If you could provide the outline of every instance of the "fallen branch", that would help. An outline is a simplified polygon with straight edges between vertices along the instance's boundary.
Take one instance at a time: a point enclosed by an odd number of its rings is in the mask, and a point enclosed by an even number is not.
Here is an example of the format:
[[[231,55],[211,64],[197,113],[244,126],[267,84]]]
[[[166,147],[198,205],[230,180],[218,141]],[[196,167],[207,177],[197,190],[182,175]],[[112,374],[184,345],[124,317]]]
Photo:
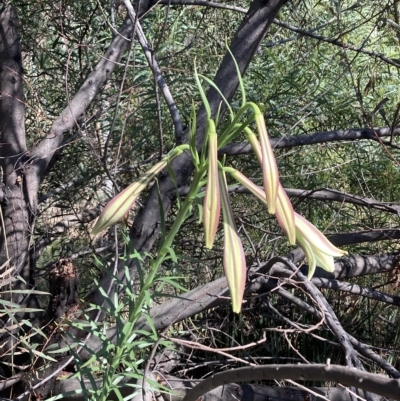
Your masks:
[[[306,381],[333,381],[348,386],[352,386],[383,396],[388,397],[394,400],[400,400],[400,380],[396,379],[389,379],[383,376],[337,365],[312,364],[304,365],[278,365],[255,366],[239,368],[216,374],[200,383],[187,393],[183,401],[194,401],[199,400],[202,395],[220,386],[230,383],[241,383],[249,381],[262,380],[283,380],[288,379]]]

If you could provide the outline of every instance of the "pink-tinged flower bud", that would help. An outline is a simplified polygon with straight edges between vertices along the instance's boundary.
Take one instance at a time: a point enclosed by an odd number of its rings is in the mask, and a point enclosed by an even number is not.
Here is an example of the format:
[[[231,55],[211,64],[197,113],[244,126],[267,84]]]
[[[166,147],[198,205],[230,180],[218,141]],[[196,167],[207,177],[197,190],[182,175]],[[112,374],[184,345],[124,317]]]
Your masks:
[[[166,167],[168,163],[178,156],[183,153],[183,151],[189,148],[188,145],[183,145],[173,150],[166,158],[165,158],[140,177],[139,180],[132,184],[112,199],[110,201],[103,210],[96,222],[92,230],[92,234],[95,235],[123,219],[128,212],[140,194],[162,169]]]
[[[281,185],[279,183],[278,191],[278,195],[276,215],[278,221],[283,230],[288,238],[290,244],[293,245],[296,243],[296,234],[294,212],[292,205],[286,193]],[[240,172],[232,168],[226,168],[225,170],[230,173],[233,177],[265,204],[267,204],[266,196],[264,191],[247,177]]]
[[[223,214],[224,240],[224,251],[223,262],[225,273],[228,283],[232,300],[232,308],[234,313],[240,313],[241,309],[245,286],[246,274],[246,262],[243,248],[241,240],[238,234],[229,198],[228,189],[225,174],[222,167],[219,170],[219,178],[222,208]]]
[[[275,215],[278,192],[279,180],[279,175],[275,157],[271,146],[265,123],[263,116],[258,109],[254,116],[260,139],[262,160],[261,162],[262,166],[263,181],[268,205],[268,212]]]
[[[342,256],[348,253],[336,247],[311,223],[303,217],[296,213],[295,214],[296,234],[296,238],[299,244],[303,249],[306,255],[309,265],[308,279],[311,279],[315,271],[317,265],[329,272],[334,272],[334,257]]]
[[[217,136],[213,120],[209,120],[208,125],[208,162],[207,183],[203,206],[203,222],[205,237],[205,244],[207,248],[211,249],[213,245],[218,227],[220,215],[220,194],[218,174],[218,149]]]

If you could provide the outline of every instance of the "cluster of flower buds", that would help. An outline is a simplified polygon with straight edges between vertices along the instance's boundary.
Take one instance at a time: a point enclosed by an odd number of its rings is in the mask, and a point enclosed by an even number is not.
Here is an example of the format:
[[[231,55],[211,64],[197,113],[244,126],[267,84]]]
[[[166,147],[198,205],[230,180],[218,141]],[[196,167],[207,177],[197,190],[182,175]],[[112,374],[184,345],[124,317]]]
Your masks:
[[[191,130],[190,145],[182,145],[172,150],[165,158],[109,202],[96,222],[92,232],[96,234],[123,219],[143,190],[169,162],[187,150],[191,152],[199,179],[193,182],[201,183],[202,176],[207,175],[203,207],[203,222],[206,247],[211,249],[214,243],[222,209],[224,236],[224,247],[223,264],[231,295],[233,312],[240,313],[245,286],[246,266],[244,250],[239,236],[229,198],[226,174],[230,174],[235,180],[247,188],[260,200],[267,205],[268,212],[275,215],[291,246],[298,243],[304,250],[309,266],[308,279],[314,274],[317,265],[332,273],[334,269],[334,256],[342,256],[345,252],[337,248],[312,224],[294,211],[291,202],[280,183],[277,165],[271,145],[262,113],[254,103],[244,103],[236,116],[220,136],[217,135],[215,122],[211,118],[209,110],[205,143],[208,147],[207,153],[204,148],[200,158],[197,152],[194,135],[195,129]],[[237,170],[223,165],[218,158],[218,149],[230,141],[241,132],[244,132],[252,146],[261,167],[263,179],[263,188],[256,185],[247,177]],[[250,109],[251,115],[245,123],[239,124],[239,119]],[[254,121],[257,129],[258,137],[248,126]],[[202,188],[199,183],[197,188],[191,191],[197,193]]]
[[[224,268],[231,294],[233,311],[239,313],[241,309],[245,285],[246,269],[246,263],[242,244],[237,231],[232,210],[229,199],[228,190],[225,174],[229,174],[238,182],[245,187],[267,206],[269,214],[275,214],[279,224],[286,235],[291,246],[297,243],[303,248],[309,264],[308,278],[312,278],[317,265],[332,273],[334,269],[334,257],[347,253],[335,247],[315,226],[294,211],[291,203],[279,180],[278,169],[268,135],[264,118],[257,105],[248,102],[241,109],[251,109],[259,138],[247,126],[244,130],[259,161],[262,171],[264,188],[258,186],[239,171],[230,167],[224,167],[218,160],[218,139],[215,129],[208,131],[208,177],[203,209],[203,221],[206,246],[212,248],[219,223],[221,203],[222,204],[224,235]],[[210,120],[207,127],[214,127],[214,123]]]

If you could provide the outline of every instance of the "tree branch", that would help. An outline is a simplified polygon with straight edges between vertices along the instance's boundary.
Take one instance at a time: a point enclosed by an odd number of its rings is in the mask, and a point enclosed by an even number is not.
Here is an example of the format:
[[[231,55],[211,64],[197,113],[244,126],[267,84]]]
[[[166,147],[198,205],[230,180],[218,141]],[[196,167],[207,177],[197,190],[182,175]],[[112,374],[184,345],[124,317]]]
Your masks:
[[[31,151],[31,159],[29,167],[29,191],[37,195],[41,180],[43,179],[47,166],[53,155],[60,145],[65,134],[75,126],[80,118],[113,72],[129,44],[132,31],[132,24],[129,18],[127,18],[105,53],[103,57],[89,75],[81,87],[69,102],[67,106],[60,115],[53,123],[45,138]],[[31,207],[36,211],[37,201]]]
[[[159,66],[150,49],[140,23],[136,16],[136,14],[130,1],[128,0],[122,0],[126,7],[132,22],[135,26],[135,31],[138,37],[138,39],[146,58],[149,66],[162,93],[171,115],[175,130],[175,135],[177,140],[181,137],[183,129],[182,122],[176,105],[168,86],[163,77]]]
[[[274,24],[298,33],[311,38],[316,39],[322,42],[330,43],[341,48],[350,50],[365,54],[381,60],[390,65],[400,68],[400,63],[396,60],[388,58],[381,53],[376,52],[368,50],[344,43],[339,39],[334,39],[319,35],[313,33],[309,31],[301,29],[286,23],[279,20],[275,19]]]
[[[289,197],[304,199],[312,199],[324,201],[333,201],[343,203],[347,203],[379,210],[400,215],[400,206],[390,202],[382,202],[375,199],[349,194],[343,192],[328,188],[309,190],[289,188],[283,188]],[[245,187],[241,185],[233,185],[229,187],[229,193],[241,193],[250,194],[251,192]],[[179,189],[179,194],[182,196],[188,195],[189,187],[184,187]]]
[[[195,401],[201,398],[202,395],[215,388],[230,383],[242,383],[247,381],[264,380],[283,380],[288,379],[306,381],[334,381],[348,386],[352,386],[396,400],[400,400],[400,380],[396,379],[391,379],[375,374],[337,365],[311,364],[313,365],[271,365],[251,367],[245,367],[218,373],[203,381],[191,390],[182,401]]]
[[[25,139],[25,105],[23,92],[22,61],[20,42],[19,24],[17,15],[15,10],[12,6],[8,6],[1,12],[0,19],[0,92],[1,96],[0,107],[1,138],[2,144],[0,148],[0,161],[6,176],[14,172],[14,176],[10,179],[15,182],[16,176],[14,170],[19,167],[18,159],[22,159],[27,149]]]
[[[314,285],[319,288],[326,288],[349,293],[369,298],[378,301],[382,302],[396,306],[400,306],[400,297],[398,296],[389,294],[374,290],[375,289],[360,286],[356,284],[323,278],[317,277],[311,280]]]
[[[332,234],[328,235],[329,240],[337,246],[341,247],[339,246],[354,244],[368,242],[374,242],[387,240],[400,239],[400,229],[394,228],[381,228],[379,229],[367,230],[350,233],[344,233]]]
[[[386,137],[390,137],[392,133],[391,127],[382,127],[378,128],[361,128],[329,131],[303,135],[290,136],[278,138],[270,138],[271,146],[276,149],[287,148],[339,141],[352,141],[364,139],[374,140],[379,142],[379,138]],[[246,142],[244,143],[233,143],[224,147],[219,150],[219,156],[227,155],[228,156],[233,156],[243,154],[247,154],[253,152],[251,145]],[[400,134],[400,126],[396,126],[393,131],[393,134],[397,136]],[[390,147],[390,142],[385,140],[384,144]]]
[[[0,126],[1,133],[0,162],[1,170],[0,174],[1,188],[4,193],[1,209],[2,213],[0,218],[2,222],[0,226],[1,234],[0,247],[2,251],[0,258],[0,271],[11,266],[17,267],[15,271],[24,279],[14,283],[14,289],[25,289],[31,282],[28,250],[33,212],[27,208],[27,202],[31,195],[28,190],[25,164],[27,157],[26,153],[25,122],[25,105],[23,92],[22,59],[20,41],[19,22],[15,9],[11,6],[6,6],[0,13]],[[13,298],[14,302],[20,303],[24,297],[20,294],[15,293],[4,296]]]
[[[310,297],[317,303],[321,311],[322,317],[324,317],[327,325],[330,329],[345,352],[345,359],[347,367],[354,367],[360,369],[364,369],[349,339],[348,334],[344,329],[332,308],[322,294],[311,281],[310,281],[298,270],[297,266],[290,261],[284,258],[277,258],[281,264],[284,264],[286,268],[279,270],[279,276],[290,278],[295,275],[296,279],[295,282],[305,289]],[[276,274],[275,265],[273,265],[267,274],[272,276]]]

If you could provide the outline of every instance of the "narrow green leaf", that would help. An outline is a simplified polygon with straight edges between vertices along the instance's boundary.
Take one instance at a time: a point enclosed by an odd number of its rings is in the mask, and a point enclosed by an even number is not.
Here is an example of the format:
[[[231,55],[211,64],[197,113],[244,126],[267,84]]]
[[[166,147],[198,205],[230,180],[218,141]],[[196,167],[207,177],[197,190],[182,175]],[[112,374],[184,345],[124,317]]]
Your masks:
[[[203,75],[199,75],[199,77],[201,77],[203,79],[218,92],[222,99],[226,105],[230,115],[231,121],[234,119],[234,114],[232,109],[229,103],[221,91],[218,87],[212,80],[207,77]],[[218,118],[216,118],[217,124],[218,122]]]
[[[242,108],[246,103],[246,94],[244,86],[244,84],[239,66],[236,60],[227,43],[226,42],[226,46],[229,53],[230,54],[235,65],[237,75],[239,82],[239,86],[241,91],[242,99]]]
[[[201,84],[198,73],[197,72],[196,64],[196,60],[195,58],[194,66],[195,78],[196,82],[200,95],[202,99],[203,105],[205,108],[208,119],[211,119],[211,110],[210,105],[208,101],[205,93]]]

